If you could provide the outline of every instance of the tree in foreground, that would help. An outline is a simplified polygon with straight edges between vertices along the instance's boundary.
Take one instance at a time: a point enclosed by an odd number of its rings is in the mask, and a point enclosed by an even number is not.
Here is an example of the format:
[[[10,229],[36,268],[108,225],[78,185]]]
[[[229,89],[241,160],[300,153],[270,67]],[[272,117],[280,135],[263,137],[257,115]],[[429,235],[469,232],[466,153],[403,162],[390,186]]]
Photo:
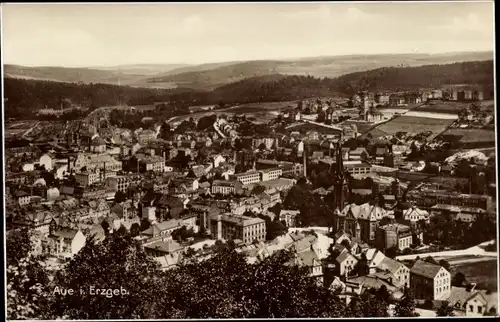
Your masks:
[[[411,291],[409,288],[405,288],[404,294],[401,300],[396,303],[394,311],[394,315],[397,317],[417,317],[420,315],[419,314],[415,312],[415,300]]]
[[[453,308],[450,306],[448,301],[444,301],[441,305],[436,311],[436,315],[441,317],[444,316],[455,316],[454,311],[453,313]]]
[[[61,289],[74,289],[76,294],[72,295],[56,293],[51,308],[54,318],[85,319],[107,319],[140,318],[140,304],[149,301],[149,292],[158,281],[153,273],[157,270],[157,265],[146,254],[138,243],[129,235],[120,231],[110,234],[102,243],[96,243],[91,239],[87,243],[55,279],[55,284]],[[103,290],[113,290],[102,295]],[[114,290],[115,294],[109,294]]]
[[[45,315],[45,311],[50,297],[50,284],[46,272],[41,265],[38,259],[30,254],[32,247],[29,233],[25,230],[15,231],[9,232],[6,237],[7,272],[6,271],[7,283],[7,320],[36,319]]]

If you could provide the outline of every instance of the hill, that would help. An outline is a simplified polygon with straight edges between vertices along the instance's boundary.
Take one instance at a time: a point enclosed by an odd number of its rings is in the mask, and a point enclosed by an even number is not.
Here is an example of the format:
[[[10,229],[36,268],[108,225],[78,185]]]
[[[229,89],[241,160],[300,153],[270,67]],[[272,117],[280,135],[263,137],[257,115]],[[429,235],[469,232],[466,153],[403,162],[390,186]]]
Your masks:
[[[120,86],[105,84],[91,84],[63,83],[5,78],[6,114],[8,118],[28,110],[34,110],[46,107],[59,108],[62,99],[66,99],[77,105],[88,107],[110,106],[122,104],[137,105],[150,105],[156,102],[174,102],[178,110],[194,105],[227,104],[288,101],[316,97],[343,96],[352,94],[361,89],[372,90],[415,90],[428,87],[438,87],[448,84],[478,84],[490,87],[493,85],[493,61],[467,62],[443,65],[433,65],[417,67],[383,68],[345,75],[337,78],[319,78],[308,76],[273,74],[251,77],[218,87],[210,91],[198,90],[185,87],[170,89],[139,88],[128,86]],[[268,67],[274,63],[270,62]]]
[[[482,61],[480,62],[468,62],[440,65],[430,65],[418,67],[399,67],[381,68],[364,72],[349,74],[335,78],[317,78],[310,76],[289,76],[280,74],[250,78],[219,87],[214,91],[218,96],[230,101],[249,102],[289,101],[313,97],[340,95],[350,95],[360,90],[378,91],[389,90],[417,90],[421,88],[438,87],[449,84],[478,84],[489,88],[493,83],[493,61]]]
[[[352,73],[361,72],[384,67],[413,67],[434,64],[445,64],[468,61],[478,61],[493,60],[493,52],[474,52],[470,53],[422,54],[349,55],[300,58],[296,59],[265,60],[211,63],[195,65],[169,64],[141,64],[106,67],[73,68],[55,67],[27,67],[15,65],[4,65],[5,77],[70,82],[95,83],[128,85],[136,87],[163,88],[188,87],[198,89],[209,90],[248,78],[275,74],[308,76],[333,78]]]
[[[247,78],[272,74],[298,75],[333,78],[352,73],[361,72],[384,67],[414,67],[432,64],[446,64],[458,62],[491,60],[494,55],[490,52],[480,52],[476,53],[452,53],[431,55],[427,54],[364,55],[353,55],[304,58],[293,60],[268,60],[202,65],[185,69],[178,69],[170,71],[165,75],[156,76],[148,79],[148,83],[174,83],[180,86],[210,90],[219,86],[242,80]]]
[[[335,80],[342,88],[352,88],[360,90],[410,90],[428,87],[439,87],[454,84],[467,84],[490,85],[494,84],[494,77],[493,60],[488,61],[480,61],[466,62],[442,65],[429,65],[418,67],[395,68],[397,67],[381,68],[364,72],[359,72],[341,76]]]
[[[128,65],[109,66],[93,67],[88,68],[107,71],[112,71],[124,74],[129,74],[152,75],[150,76],[156,75],[160,73],[166,73],[177,69],[186,68],[190,66],[186,64],[132,64]]]
[[[145,80],[150,76],[151,68],[147,72],[145,67],[125,67],[121,69],[118,67],[111,67],[106,69],[90,68],[43,67],[30,67],[15,65],[4,65],[4,77],[10,78],[39,80],[69,83],[78,83],[89,84],[93,83],[147,87],[162,88],[173,88],[178,87],[174,84],[163,84],[159,82],[154,84],[148,84]]]
[[[213,89],[223,85],[239,81],[248,78],[276,74],[277,72],[277,68],[281,62],[277,61],[251,61],[227,65],[199,71],[191,71],[170,75],[152,78],[148,79],[148,82],[153,84],[159,82],[170,83],[174,83],[180,86],[203,89]]]

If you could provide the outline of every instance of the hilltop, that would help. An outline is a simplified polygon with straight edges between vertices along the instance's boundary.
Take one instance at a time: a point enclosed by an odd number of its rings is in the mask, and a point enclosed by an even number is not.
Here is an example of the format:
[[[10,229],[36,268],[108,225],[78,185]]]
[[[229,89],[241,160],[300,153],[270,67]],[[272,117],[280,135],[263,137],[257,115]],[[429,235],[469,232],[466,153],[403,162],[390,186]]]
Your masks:
[[[459,62],[492,60],[494,55],[490,52],[483,52],[479,53],[457,53],[430,55],[426,54],[366,55],[329,56],[325,57],[302,58],[294,60],[270,60],[238,62],[219,65],[218,64],[200,65],[197,70],[193,69],[178,69],[170,71],[167,75],[149,78],[147,82],[151,84],[160,83],[173,83],[179,86],[209,90],[248,78],[274,74],[293,75],[334,78],[351,73],[361,72],[384,67],[415,67],[434,64],[447,64]]]

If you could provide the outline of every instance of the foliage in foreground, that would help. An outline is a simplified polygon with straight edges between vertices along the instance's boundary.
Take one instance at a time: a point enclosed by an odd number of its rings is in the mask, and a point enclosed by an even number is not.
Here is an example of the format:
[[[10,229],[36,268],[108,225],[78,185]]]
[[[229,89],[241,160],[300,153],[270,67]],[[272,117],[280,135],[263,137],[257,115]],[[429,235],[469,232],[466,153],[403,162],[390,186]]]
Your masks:
[[[199,261],[192,258],[181,263],[177,269],[162,272],[154,261],[146,255],[139,244],[123,231],[111,234],[100,244],[91,240],[50,282],[46,273],[39,265],[36,258],[28,256],[9,266],[8,273],[8,319],[120,319],[141,318],[145,319],[188,318],[226,318],[343,317],[355,317],[359,316],[386,317],[390,296],[383,290],[368,292],[347,305],[331,291],[317,284],[315,279],[310,277],[306,268],[291,265],[294,254],[282,251],[256,264],[249,264],[244,257],[229,247],[219,249],[210,259]],[[406,300],[405,305],[410,306],[400,310],[404,317],[415,305]],[[116,289],[115,294],[94,294],[101,289]],[[56,287],[60,290],[74,289],[74,295],[55,293]],[[18,243],[24,242],[19,238]]]

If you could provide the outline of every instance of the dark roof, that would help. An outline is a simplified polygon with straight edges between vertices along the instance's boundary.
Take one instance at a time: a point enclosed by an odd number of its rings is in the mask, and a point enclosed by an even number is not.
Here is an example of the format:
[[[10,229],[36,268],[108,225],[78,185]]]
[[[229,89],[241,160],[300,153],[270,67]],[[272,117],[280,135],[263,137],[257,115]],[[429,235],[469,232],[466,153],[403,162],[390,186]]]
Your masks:
[[[414,274],[422,276],[433,279],[438,273],[442,267],[438,265],[422,260],[418,260],[418,261],[414,263],[413,267],[411,269],[411,274]]]
[[[51,233],[51,236],[60,238],[69,239],[73,239],[77,233],[79,231],[72,229],[64,228],[57,231]]]

